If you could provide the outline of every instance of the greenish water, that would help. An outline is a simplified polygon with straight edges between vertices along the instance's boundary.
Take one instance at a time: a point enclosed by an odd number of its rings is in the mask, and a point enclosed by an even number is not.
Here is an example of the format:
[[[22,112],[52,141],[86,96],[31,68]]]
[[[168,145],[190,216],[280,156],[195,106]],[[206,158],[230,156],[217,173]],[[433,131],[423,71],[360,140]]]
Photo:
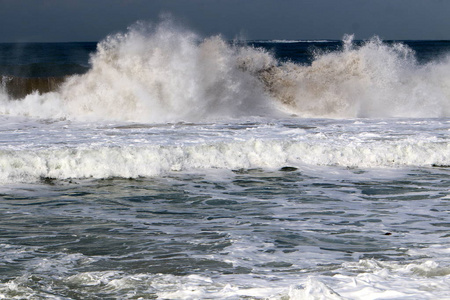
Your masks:
[[[149,299],[180,287],[180,282],[199,275],[207,285],[201,298],[218,297],[228,283],[245,292],[256,286],[267,289],[266,293],[281,291],[311,275],[330,277],[340,273],[356,277],[362,270],[343,269],[343,264],[362,260],[395,262],[406,265],[428,258],[447,264],[449,258],[428,256],[425,251],[415,254],[410,251],[449,244],[449,189],[450,173],[446,168],[430,168],[399,170],[364,170],[327,167],[301,170],[293,168],[282,171],[265,171],[258,169],[169,175],[157,178],[51,181],[2,189],[0,205],[1,225],[0,245],[2,253],[0,293],[7,298],[101,299],[130,297],[132,291],[134,299]],[[447,277],[450,270],[446,267],[442,271]]]

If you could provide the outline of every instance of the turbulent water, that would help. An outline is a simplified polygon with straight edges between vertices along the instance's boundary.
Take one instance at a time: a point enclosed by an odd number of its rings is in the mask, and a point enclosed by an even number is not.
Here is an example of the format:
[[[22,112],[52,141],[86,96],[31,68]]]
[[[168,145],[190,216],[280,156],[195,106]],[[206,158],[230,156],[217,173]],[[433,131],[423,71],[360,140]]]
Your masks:
[[[0,44],[0,114],[0,299],[449,299],[450,281],[450,41],[354,41],[351,35],[340,41],[227,41],[219,36],[204,38],[168,22],[158,26],[136,25],[126,32],[110,36],[99,43],[45,44]]]

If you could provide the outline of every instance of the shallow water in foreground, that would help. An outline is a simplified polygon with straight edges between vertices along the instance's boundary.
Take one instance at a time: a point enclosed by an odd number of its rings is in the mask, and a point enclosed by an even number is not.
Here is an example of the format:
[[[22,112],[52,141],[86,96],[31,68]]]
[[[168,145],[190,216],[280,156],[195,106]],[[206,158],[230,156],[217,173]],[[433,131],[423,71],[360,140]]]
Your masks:
[[[411,165],[423,161],[416,156],[414,146],[439,150],[436,145],[448,145],[446,120],[322,120],[292,120],[256,123],[153,125],[99,125],[95,127],[63,121],[53,123],[39,122],[19,123],[21,130],[12,130],[13,121],[3,135],[16,135],[17,144],[4,145],[3,150],[11,154],[11,164],[2,163],[2,178],[7,180],[0,190],[1,265],[0,270],[0,298],[11,299],[246,299],[312,299],[319,296],[329,299],[447,299],[450,286],[450,264],[449,203],[450,170],[446,166]],[[90,167],[107,173],[107,165],[114,169],[114,157],[100,159],[88,151],[56,157],[61,148],[86,148],[95,135],[98,141],[89,147],[137,148],[131,141],[146,137],[148,146],[162,145],[165,152],[176,152],[178,156],[166,170],[159,166],[159,176],[124,178],[64,178],[65,172],[53,173],[50,169],[74,155],[81,166],[86,166],[80,156],[96,164]],[[246,152],[235,141],[257,139],[258,156],[274,158],[271,167],[266,166],[270,159],[260,160],[248,156],[242,168],[227,168],[228,157],[234,147]],[[60,174],[61,178],[37,177],[39,173],[25,174],[29,169],[14,162],[14,157],[29,156],[32,151],[35,155],[30,161],[46,161],[49,174]],[[326,134],[321,158],[316,155],[317,164],[303,162],[310,148],[287,146],[282,143],[317,143],[319,134]],[[403,165],[384,159],[380,149],[403,149]],[[369,167],[358,167],[357,149],[376,156]],[[204,160],[196,160],[185,153],[202,144]],[[445,147],[431,159],[443,164],[448,157]],[[48,138],[55,142],[50,144],[38,134],[42,128],[48,129]],[[148,167],[152,167],[155,152],[146,152]],[[289,153],[293,148],[298,151],[296,161]],[[374,138],[374,132],[384,132],[383,138]],[[140,139],[140,151],[145,151],[145,143]],[[26,178],[30,183],[20,182],[16,178]],[[157,139],[164,130],[166,139]],[[62,142],[65,135],[74,137]],[[211,161],[202,167],[198,163]],[[383,147],[372,147],[381,142]]]

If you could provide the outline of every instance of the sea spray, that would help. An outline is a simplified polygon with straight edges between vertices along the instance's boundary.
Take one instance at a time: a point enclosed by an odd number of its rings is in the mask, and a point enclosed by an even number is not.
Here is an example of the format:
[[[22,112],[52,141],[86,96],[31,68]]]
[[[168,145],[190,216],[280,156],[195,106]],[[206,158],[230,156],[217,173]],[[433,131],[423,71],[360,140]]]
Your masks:
[[[450,73],[444,73],[441,65],[450,66],[449,60],[439,63],[435,62],[422,66],[416,62],[413,51],[402,44],[385,45],[379,38],[374,38],[364,43],[360,47],[354,46],[353,36],[345,36],[343,43],[343,50],[317,54],[311,65],[304,66],[292,63],[287,63],[262,71],[260,76],[272,96],[285,104],[290,111],[305,117],[332,117],[336,118],[359,117],[438,117],[449,116],[449,95]]]
[[[410,48],[400,43],[386,44],[376,37],[356,46],[351,35],[344,37],[342,49],[335,51],[315,54],[311,65],[277,61],[270,51],[250,46],[230,44],[218,35],[203,39],[194,33],[175,25],[169,20],[155,26],[138,24],[129,28],[128,32],[111,35],[98,44],[97,51],[91,58],[91,68],[86,74],[70,76],[59,89],[47,94],[31,93],[19,101],[1,100],[0,113],[45,118],[64,118],[72,120],[101,120],[143,122],[207,121],[246,116],[275,116],[293,114],[303,117],[327,118],[390,117],[450,117],[450,89],[449,58],[419,64]]]
[[[79,115],[91,115],[96,118],[149,121],[196,120],[219,116],[232,116],[236,114],[253,114],[264,99],[262,84],[251,74],[239,68],[239,60],[242,49],[229,46],[220,36],[201,40],[195,34],[179,29],[175,29],[170,25],[163,25],[149,31],[133,27],[128,33],[111,36],[99,44],[97,53],[92,57],[92,69],[85,75],[72,78],[62,90],[61,94],[69,106],[72,113]],[[272,58],[255,49],[253,57],[260,56],[258,63],[265,65]]]

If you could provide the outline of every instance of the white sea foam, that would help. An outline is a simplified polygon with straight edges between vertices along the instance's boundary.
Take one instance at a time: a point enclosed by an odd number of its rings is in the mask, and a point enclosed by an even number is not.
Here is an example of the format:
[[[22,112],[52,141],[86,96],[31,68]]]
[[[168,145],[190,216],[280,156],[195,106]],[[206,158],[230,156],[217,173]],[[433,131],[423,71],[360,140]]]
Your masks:
[[[382,142],[365,145],[361,143],[332,143],[315,140],[308,141],[268,140],[251,139],[243,142],[221,142],[193,145],[119,146],[84,146],[76,148],[64,148],[33,150],[0,150],[0,182],[15,182],[32,181],[44,177],[63,179],[72,178],[104,178],[113,177],[136,178],[142,176],[155,176],[174,171],[186,171],[202,169],[224,169],[259,168],[274,169],[289,165],[299,167],[303,165],[355,167],[365,168],[415,166],[450,165],[450,147],[448,143],[430,142]]]
[[[231,45],[218,36],[202,39],[195,34],[166,21],[158,26],[136,25],[130,28],[128,32],[109,36],[98,44],[97,52],[91,58],[92,67],[86,74],[72,77],[56,92],[42,95],[34,94],[17,101],[11,101],[0,95],[0,110],[1,114],[24,115],[42,118],[63,118],[83,120],[113,120],[151,122],[160,122],[188,120],[193,121],[242,116],[268,115],[282,111],[308,117],[450,117],[450,57],[423,65],[417,63],[411,50],[402,44],[387,45],[376,37],[361,46],[354,46],[352,37],[346,37],[342,51],[318,54],[310,66],[279,62],[267,51],[246,46]]]
[[[266,110],[269,103],[264,95],[262,83],[250,72],[264,68],[274,63],[272,57],[262,50],[245,47],[232,47],[219,37],[213,37],[202,40],[193,33],[176,27],[169,21],[155,28],[137,25],[131,28],[127,33],[110,36],[98,44],[97,52],[91,57],[92,69],[84,75],[70,77],[58,92],[44,95],[30,95],[21,101],[4,102],[1,108],[2,114],[20,114],[43,118],[56,117],[65,117],[70,119],[115,120],[159,122],[178,120],[196,120],[226,116],[235,116],[253,114]],[[246,64],[247,73],[242,70],[242,64]]]
[[[158,176],[172,172],[217,169],[227,170],[256,168],[277,169],[287,166],[300,167],[334,166],[357,168],[388,168],[450,166],[450,146],[448,132],[448,123],[445,119],[413,120],[362,120],[357,122],[345,120],[288,120],[263,119],[248,123],[239,122],[196,124],[161,124],[157,125],[124,123],[120,124],[84,123],[48,120],[44,122],[3,116],[0,120],[0,140],[6,141],[0,147],[0,183],[33,182],[43,177],[62,179],[75,178],[106,178],[111,177],[134,178],[145,176]]]
[[[291,111],[303,116],[318,117],[430,117],[449,116],[450,112],[449,89],[450,85],[450,75],[446,70],[450,64],[449,60],[431,63],[423,66],[417,64],[412,51],[402,44],[386,45],[376,37],[358,48],[353,45],[353,37],[349,36],[344,39],[344,50],[317,55],[311,66],[305,66],[289,63],[264,71],[262,77],[274,97],[286,104]]]
[[[328,299],[332,300],[355,299],[449,299],[447,293],[450,286],[448,282],[449,274],[439,275],[440,280],[430,277],[425,277],[412,273],[403,273],[402,269],[408,269],[410,264],[398,267],[393,267],[386,263],[373,260],[363,260],[358,263],[352,263],[353,266],[342,266],[340,273],[333,276],[314,275],[297,278],[293,275],[287,276],[282,280],[267,281],[262,278],[255,278],[245,275],[223,275],[219,277],[211,278],[207,276],[193,275],[179,276],[159,274],[126,274],[116,271],[90,272],[84,272],[52,281],[53,287],[58,288],[69,286],[76,289],[118,297],[128,298],[138,295],[142,297],[152,297],[157,296],[166,299],[234,299],[243,297],[261,299]],[[25,275],[5,283],[0,284],[0,297],[7,298],[17,295],[21,297],[29,297],[38,296],[53,299],[61,299],[52,295],[51,290],[34,290],[30,287],[32,278]],[[361,273],[349,273],[348,268],[361,267]],[[420,264],[427,269],[431,263],[425,262]]]

